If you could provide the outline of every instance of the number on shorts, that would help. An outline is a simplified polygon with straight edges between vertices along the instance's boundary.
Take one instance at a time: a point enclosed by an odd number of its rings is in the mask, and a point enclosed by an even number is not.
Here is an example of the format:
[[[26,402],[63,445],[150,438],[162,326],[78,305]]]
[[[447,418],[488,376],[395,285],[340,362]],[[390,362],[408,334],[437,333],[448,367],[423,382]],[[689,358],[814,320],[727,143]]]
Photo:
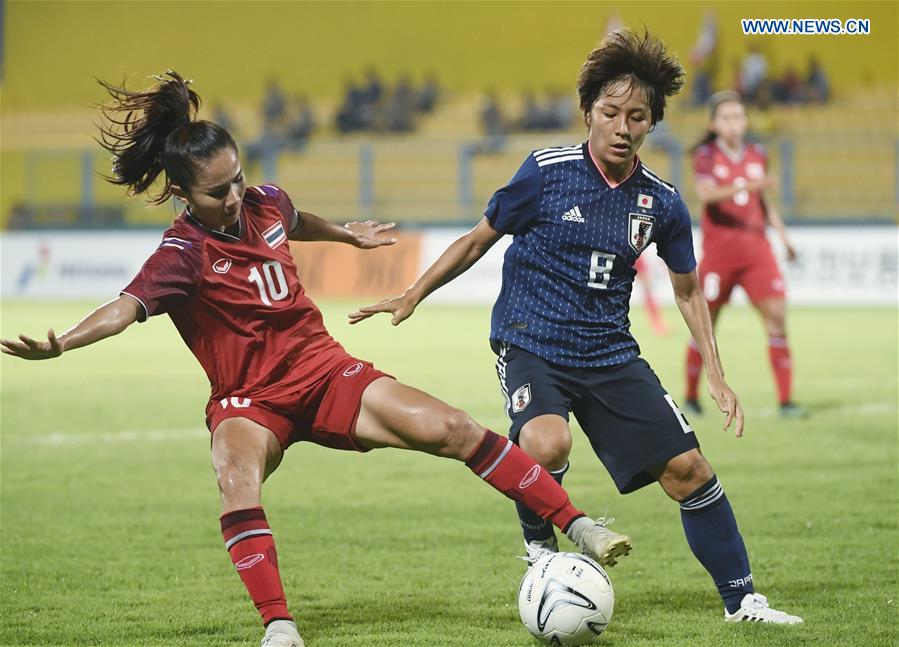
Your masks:
[[[684,433],[694,433],[694,431],[685,417],[670,395],[666,393],[664,397],[674,412],[677,419]]]
[[[265,261],[262,265],[262,274],[256,266],[251,268],[249,275],[249,281],[257,286],[261,300],[266,306],[271,306],[273,301],[283,300],[289,294],[289,287],[282,266],[278,260]],[[265,279],[263,282],[263,273]]]
[[[615,259],[615,255],[599,251],[592,252],[589,274],[588,287],[599,289],[607,290],[611,276],[611,272]]]
[[[703,283],[703,292],[707,301],[714,301],[720,296],[720,276],[716,273],[708,273],[705,277]]]

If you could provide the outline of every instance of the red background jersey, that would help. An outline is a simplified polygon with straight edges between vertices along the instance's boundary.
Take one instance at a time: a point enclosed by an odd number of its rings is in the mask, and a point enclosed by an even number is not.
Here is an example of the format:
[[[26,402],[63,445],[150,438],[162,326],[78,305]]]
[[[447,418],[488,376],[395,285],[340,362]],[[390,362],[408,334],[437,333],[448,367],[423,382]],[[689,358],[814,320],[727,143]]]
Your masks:
[[[141,301],[147,317],[167,312],[187,345],[203,367],[211,383],[211,398],[276,396],[299,389],[319,379],[334,358],[346,352],[326,331],[320,311],[303,291],[286,237],[296,220],[296,212],[287,194],[273,184],[247,188],[239,217],[239,236],[234,236],[205,227],[185,210],[164,234],[161,244],[122,293]]]
[[[704,239],[714,241],[735,236],[743,237],[747,234],[764,237],[767,220],[762,192],[742,190],[736,193],[729,199],[704,206],[702,224]],[[754,144],[746,144],[738,155],[732,156],[715,142],[698,146],[694,154],[694,169],[696,180],[709,179],[719,186],[744,186],[750,181],[761,179],[767,172],[767,155],[761,146]]]

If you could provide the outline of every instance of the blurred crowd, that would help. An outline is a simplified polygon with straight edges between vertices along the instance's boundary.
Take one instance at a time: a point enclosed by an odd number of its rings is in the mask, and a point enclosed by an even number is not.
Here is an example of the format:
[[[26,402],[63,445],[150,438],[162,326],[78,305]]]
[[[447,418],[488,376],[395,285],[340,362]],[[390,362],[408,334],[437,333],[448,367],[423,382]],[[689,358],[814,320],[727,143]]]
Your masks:
[[[370,132],[403,133],[414,132],[418,115],[430,113],[438,103],[441,93],[440,85],[434,73],[428,75],[420,86],[416,87],[408,74],[402,74],[392,87],[386,84],[374,68],[368,68],[361,83],[349,78],[345,83],[343,98],[335,116],[335,127],[339,133]]]
[[[813,55],[809,57],[804,74],[790,63],[779,76],[772,76],[768,59],[757,43],[751,43],[744,58],[732,61],[732,76],[730,88],[740,93],[746,103],[765,107],[770,104],[824,104],[830,100],[830,82],[819,60]],[[718,21],[714,10],[709,10],[702,19],[697,40],[690,52],[689,58],[691,98],[694,105],[703,106],[715,90],[714,81],[718,74],[720,61]]]

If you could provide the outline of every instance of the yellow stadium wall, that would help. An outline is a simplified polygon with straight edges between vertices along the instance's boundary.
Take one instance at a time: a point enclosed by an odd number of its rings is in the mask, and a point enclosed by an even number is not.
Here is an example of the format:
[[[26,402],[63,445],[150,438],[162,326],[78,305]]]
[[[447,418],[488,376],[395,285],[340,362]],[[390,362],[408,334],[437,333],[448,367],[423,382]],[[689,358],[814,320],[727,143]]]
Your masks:
[[[572,87],[580,63],[599,38],[610,15],[615,11],[632,27],[648,26],[685,60],[696,38],[702,15],[712,6],[719,16],[721,83],[729,82],[732,62],[739,59],[750,42],[759,43],[777,73],[789,62],[803,70],[809,53],[817,53],[837,90],[846,92],[861,82],[897,82],[897,2],[890,2],[541,2],[196,2],[52,2],[7,0],[2,105],[4,111],[69,109],[102,98],[92,76],[115,80],[128,76],[139,86],[143,76],[172,67],[198,80],[198,89],[207,101],[251,102],[261,98],[266,78],[276,74],[289,92],[303,90],[319,97],[338,97],[344,81],[372,63],[389,79],[406,70],[417,77],[433,69],[448,89],[465,92],[494,87],[504,91],[550,85]],[[745,17],[869,18],[870,36],[743,36],[738,19]]]

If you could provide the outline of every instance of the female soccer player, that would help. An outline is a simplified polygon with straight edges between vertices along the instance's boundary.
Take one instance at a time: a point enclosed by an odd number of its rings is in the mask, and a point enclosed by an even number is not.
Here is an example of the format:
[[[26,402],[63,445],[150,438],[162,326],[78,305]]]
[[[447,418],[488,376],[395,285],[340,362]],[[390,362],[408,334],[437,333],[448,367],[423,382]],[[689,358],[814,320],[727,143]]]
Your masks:
[[[804,417],[807,411],[791,401],[792,365],[785,324],[785,288],[783,279],[765,234],[769,222],[780,237],[790,261],[795,260],[796,252],[789,239],[783,222],[774,206],[765,200],[763,191],[772,186],[766,153],[761,146],[744,142],[748,122],[745,109],[738,94],[731,90],[715,93],[709,100],[709,125],[707,134],[693,152],[697,194],[703,204],[703,255],[699,270],[699,278],[710,309],[713,326],[736,284],[742,286],[761,315],[768,337],[768,352],[778,391],[781,415],[788,417]],[[686,360],[687,380],[686,409],[701,414],[698,398],[698,384],[704,359],[693,341],[688,346]]]
[[[206,423],[212,433],[211,453],[222,501],[221,528],[227,550],[267,628],[261,644],[270,647],[302,647],[302,642],[285,600],[272,534],[261,504],[261,485],[279,464],[288,445],[304,440],[335,448],[362,451],[383,447],[412,449],[462,461],[489,484],[561,528],[578,547],[606,565],[628,540],[593,522],[571,504],[563,488],[516,445],[475,423],[467,414],[400,382],[349,354],[327,333],[319,310],[304,293],[286,241],[338,241],[366,249],[394,243],[385,233],[392,227],[371,221],[338,226],[294,208],[286,192],[272,185],[246,187],[236,145],[229,133],[211,122],[193,119],[201,101],[179,74],[169,71],[157,86],[139,93],[103,83],[113,99],[104,111],[111,122],[102,128],[101,144],[115,156],[113,183],[128,187],[134,196],[146,193],[161,173],[165,184],[152,203],[160,204],[172,194],[187,205],[135,278],[116,299],[100,307],[58,338],[51,329],[45,342],[21,334],[18,340],[2,340],[2,352],[26,359],[49,359],[119,333],[135,322],[166,312],[206,372],[213,390],[206,410]]]
[[[562,482],[572,443],[567,417],[572,411],[622,494],[656,481],[680,507],[684,531],[693,553],[711,575],[725,604],[725,619],[794,624],[801,619],[770,608],[765,597],[755,593],[747,553],[732,510],[720,483],[699,449],[695,434],[648,364],[639,357],[639,347],[629,332],[628,311],[635,260],[651,241],[668,267],[678,306],[706,363],[710,393],[739,437],[743,430],[743,414],[736,396],[725,381],[707,307],[696,276],[689,213],[675,188],[664,182],[642,164],[636,154],[652,126],[662,120],[667,97],[679,92],[684,78],[682,68],[656,39],[620,30],[608,36],[583,64],[577,85],[588,134],[585,144],[541,149],[530,154],[508,185],[493,194],[482,222],[452,244],[404,294],[350,314],[353,323],[379,312],[392,312],[394,325],[407,318],[428,294],[468,269],[504,234],[514,235],[504,259],[501,292],[494,307],[490,337],[497,358],[497,371],[511,421],[510,436]],[[555,533],[523,504],[517,507],[530,557],[558,549]]]

